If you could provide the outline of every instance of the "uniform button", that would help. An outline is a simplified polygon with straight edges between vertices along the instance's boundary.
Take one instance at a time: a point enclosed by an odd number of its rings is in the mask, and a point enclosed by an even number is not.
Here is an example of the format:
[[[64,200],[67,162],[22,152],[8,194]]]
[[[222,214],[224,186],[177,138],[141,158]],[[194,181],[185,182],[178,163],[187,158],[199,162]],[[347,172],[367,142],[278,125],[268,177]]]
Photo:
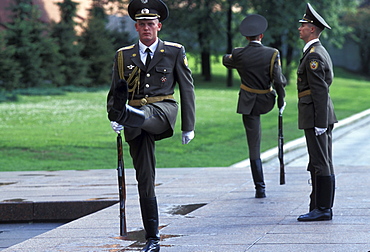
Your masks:
[[[148,87],[151,85],[147,84],[145,86],[146,88],[150,88]]]
[[[150,73],[147,73],[146,77],[150,77]]]

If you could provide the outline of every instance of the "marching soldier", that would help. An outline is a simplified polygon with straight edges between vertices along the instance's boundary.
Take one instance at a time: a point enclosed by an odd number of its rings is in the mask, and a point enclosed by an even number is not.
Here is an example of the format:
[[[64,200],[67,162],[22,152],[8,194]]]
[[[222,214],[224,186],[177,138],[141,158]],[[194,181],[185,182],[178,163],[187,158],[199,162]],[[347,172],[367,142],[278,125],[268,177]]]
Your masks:
[[[306,12],[300,21],[301,25],[298,29],[301,39],[306,43],[303,50],[303,55],[298,68],[298,76],[297,85],[299,101],[298,102],[298,117],[299,128],[304,130],[309,157],[308,170],[311,174],[312,190],[310,197],[310,202],[309,213],[299,216],[297,221],[307,221],[332,220],[332,208],[334,199],[335,183],[335,179],[332,158],[332,129],[337,120],[334,112],[334,108],[329,93],[329,88],[333,80],[333,68],[331,59],[328,53],[320,42],[319,38],[323,30],[331,28],[319,14],[307,3]]]
[[[194,137],[195,115],[195,99],[193,81],[187,60],[184,47],[177,43],[163,41],[157,37],[162,27],[162,23],[168,16],[168,9],[165,3],[160,0],[133,0],[129,3],[128,11],[131,18],[136,21],[135,27],[139,36],[139,41],[131,46],[124,47],[118,50],[115,56],[111,88],[108,94],[107,101],[108,118],[114,131],[118,132],[124,128],[125,140],[129,143],[130,152],[136,172],[142,217],[147,242],[142,251],[160,251],[159,242],[160,238],[158,228],[159,223],[157,202],[154,188],[155,174],[155,141],[173,136],[174,128],[178,111],[178,105],[173,96],[176,82],[179,86],[181,107],[182,131],[182,143],[187,145]]]
[[[249,156],[252,175],[256,191],[255,198],[265,198],[265,185],[260,154],[261,130],[260,115],[271,111],[275,103],[276,92],[278,96],[278,107],[282,113],[285,106],[284,98],[285,94],[286,79],[281,70],[280,55],[278,50],[270,47],[264,46],[261,42],[268,25],[267,20],[261,15],[254,14],[246,17],[241,23],[239,28],[242,35],[250,42],[246,47],[234,49],[231,54],[224,55],[223,60],[224,66],[231,69],[237,69],[241,79],[241,83],[237,108],[237,113],[242,114],[243,123],[245,128],[249,152]]]

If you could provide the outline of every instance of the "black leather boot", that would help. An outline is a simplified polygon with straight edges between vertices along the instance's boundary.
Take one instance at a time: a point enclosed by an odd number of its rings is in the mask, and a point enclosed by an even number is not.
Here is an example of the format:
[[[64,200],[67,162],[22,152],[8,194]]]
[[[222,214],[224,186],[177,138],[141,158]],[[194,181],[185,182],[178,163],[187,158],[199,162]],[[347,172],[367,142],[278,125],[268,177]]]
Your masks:
[[[333,174],[329,177],[331,177],[332,187],[332,193],[331,206],[330,204],[331,210],[331,218],[333,215],[332,208],[334,203],[335,189],[335,175]]]
[[[252,175],[255,186],[256,191],[255,196],[257,198],[264,198],[266,197],[265,192],[265,186],[261,159],[257,159],[255,160],[250,160],[251,168]]]
[[[332,220],[332,211],[331,209],[333,200],[334,192],[332,176],[316,176],[316,208],[306,214],[302,215],[298,217],[298,221],[313,221]]]
[[[122,111],[124,110],[128,97],[128,87],[127,83],[124,79],[120,79],[117,84],[117,85],[114,90],[113,97],[113,102],[112,107],[108,113],[108,118],[112,121],[117,121],[118,118],[121,117]]]
[[[128,86],[125,80],[121,79],[118,84],[115,90],[113,97],[113,104],[108,113],[108,117],[110,121],[115,121],[122,125],[126,127],[132,127],[130,128],[140,127],[143,123],[145,119],[144,112],[138,109],[132,107],[126,104],[128,97]]]
[[[133,128],[141,127],[145,120],[145,116],[144,111],[134,108],[129,105],[125,105],[124,109],[121,112],[121,116],[116,119],[115,121],[122,125],[126,127]]]
[[[310,171],[311,179],[311,188],[312,188],[311,192],[310,197],[309,212],[315,209],[316,207],[316,192],[315,194],[316,188],[316,180],[315,173],[314,171]]]
[[[159,223],[158,211],[156,197],[153,197],[149,198],[140,198],[140,203],[143,223],[146,234],[145,236],[146,240],[146,244],[142,250],[142,251],[149,252],[156,252],[160,251],[160,239],[158,227]]]

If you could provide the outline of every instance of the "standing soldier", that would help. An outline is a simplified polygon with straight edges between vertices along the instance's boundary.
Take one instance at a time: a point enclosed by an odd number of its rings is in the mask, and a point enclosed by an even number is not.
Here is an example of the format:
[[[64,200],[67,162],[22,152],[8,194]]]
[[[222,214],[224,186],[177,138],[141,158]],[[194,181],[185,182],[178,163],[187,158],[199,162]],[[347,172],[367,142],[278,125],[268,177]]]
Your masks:
[[[241,48],[235,48],[231,54],[224,55],[223,60],[223,64],[230,69],[237,69],[241,79],[241,83],[237,109],[237,113],[242,114],[243,123],[245,128],[249,152],[250,165],[256,191],[255,198],[265,198],[265,185],[260,154],[261,130],[260,115],[271,111],[275,103],[276,93],[278,94],[278,107],[282,113],[285,106],[284,98],[285,94],[286,79],[281,70],[279,50],[270,47],[264,46],[261,42],[268,25],[267,21],[262,15],[254,14],[246,17],[240,25],[240,32],[249,42],[248,46]],[[276,91],[272,88],[275,87]]]
[[[155,141],[173,136],[174,128],[178,110],[178,105],[173,96],[176,83],[179,84],[181,108],[182,130],[182,143],[187,144],[194,138],[195,112],[195,99],[192,75],[188,65],[184,47],[177,43],[161,41],[157,36],[162,27],[162,22],[168,17],[168,7],[160,0],[132,0],[127,8],[131,18],[136,21],[135,27],[139,36],[139,41],[132,45],[119,49],[116,54],[113,69],[112,83],[107,99],[108,118],[114,131],[118,132],[124,128],[125,139],[128,144],[136,173],[142,218],[147,242],[143,251],[160,251],[158,224],[159,224],[157,203],[154,186],[155,182]]]
[[[306,13],[300,21],[301,25],[298,29],[301,39],[306,43],[303,50],[303,55],[298,68],[298,78],[297,82],[298,96],[298,117],[299,128],[304,130],[309,157],[308,170],[311,174],[312,190],[310,197],[310,202],[309,213],[299,216],[297,221],[307,221],[332,220],[332,208],[334,199],[335,183],[335,179],[332,158],[332,130],[334,125],[337,121],[334,111],[333,105],[329,95],[329,88],[333,80],[333,68],[331,59],[328,53],[319,40],[321,33],[325,28],[332,29],[308,2],[306,9]]]

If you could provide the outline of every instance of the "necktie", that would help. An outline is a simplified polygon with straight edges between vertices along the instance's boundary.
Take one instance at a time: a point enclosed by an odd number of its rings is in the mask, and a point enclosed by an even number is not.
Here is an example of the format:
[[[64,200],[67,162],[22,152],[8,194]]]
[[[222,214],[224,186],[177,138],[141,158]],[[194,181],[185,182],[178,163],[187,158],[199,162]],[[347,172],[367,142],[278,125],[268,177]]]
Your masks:
[[[147,68],[149,66],[151,59],[150,53],[151,51],[148,47],[145,51],[147,54],[145,65]]]

